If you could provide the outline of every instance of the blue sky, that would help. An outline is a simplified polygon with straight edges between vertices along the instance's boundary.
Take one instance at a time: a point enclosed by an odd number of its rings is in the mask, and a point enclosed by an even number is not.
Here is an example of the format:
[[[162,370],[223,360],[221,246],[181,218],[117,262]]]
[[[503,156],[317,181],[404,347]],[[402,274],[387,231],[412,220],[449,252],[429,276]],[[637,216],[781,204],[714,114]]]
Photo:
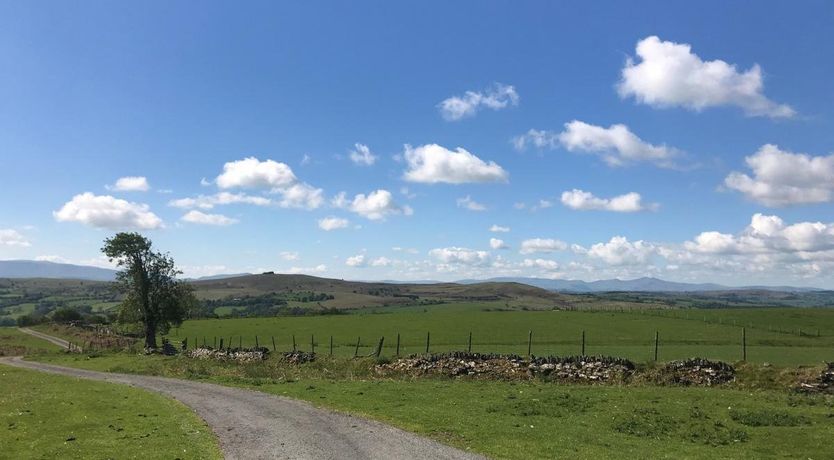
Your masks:
[[[0,259],[35,259],[101,264],[100,241],[118,230],[142,230],[163,250],[170,251],[188,276],[269,270],[356,279],[451,279],[520,276],[594,279],[648,275],[683,281],[834,286],[834,87],[834,6],[827,2],[805,2],[802,9],[784,2],[648,2],[640,4],[567,2],[297,3],[146,2],[131,5],[108,2],[0,2]]]

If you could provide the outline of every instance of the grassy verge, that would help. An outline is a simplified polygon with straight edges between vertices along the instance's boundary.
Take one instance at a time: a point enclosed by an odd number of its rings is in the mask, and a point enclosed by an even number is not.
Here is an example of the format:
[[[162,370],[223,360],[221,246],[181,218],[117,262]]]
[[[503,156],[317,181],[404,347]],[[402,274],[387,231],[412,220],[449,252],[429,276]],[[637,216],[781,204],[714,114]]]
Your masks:
[[[4,327],[0,329],[0,356],[14,356],[29,355],[37,353],[41,353],[59,351],[60,347],[42,339],[31,336],[22,332],[15,328],[10,328]]]
[[[172,400],[144,391],[125,386],[53,375],[0,365],[0,443],[3,447],[1,456],[5,458],[190,458],[198,459],[221,458],[217,442],[208,427],[186,407]]]
[[[192,360],[188,358],[108,354],[93,358],[66,355],[37,357],[58,364],[108,371],[129,372],[205,380],[302,399],[323,406],[375,418],[446,443],[499,458],[516,459],[539,458],[831,458],[834,454],[834,399],[830,396],[806,396],[789,393],[784,387],[793,374],[779,368],[742,368],[746,383],[720,388],[688,388],[641,385],[621,386],[562,385],[535,381],[513,382],[437,379],[382,379],[371,373],[371,360],[325,359],[299,366],[286,365],[273,358],[261,363],[241,365]]]

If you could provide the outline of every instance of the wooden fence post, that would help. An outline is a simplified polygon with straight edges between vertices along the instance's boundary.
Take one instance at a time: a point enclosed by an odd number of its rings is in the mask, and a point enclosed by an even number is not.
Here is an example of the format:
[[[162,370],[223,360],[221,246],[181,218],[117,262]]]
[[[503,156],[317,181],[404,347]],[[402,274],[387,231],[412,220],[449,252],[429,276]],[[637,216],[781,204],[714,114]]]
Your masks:
[[[275,340],[274,336],[271,336],[273,349],[274,353],[276,351],[276,347]]]
[[[429,353],[430,345],[430,332],[427,332],[426,345],[425,353],[427,354]]]
[[[585,332],[586,331],[582,330],[581,343],[581,356],[585,356]]]
[[[239,338],[239,347],[237,348],[242,348],[242,335],[240,335]]]
[[[527,354],[528,358],[531,357],[532,337],[532,331],[531,329],[528,333],[528,347]]]
[[[747,360],[747,356],[746,335],[746,328],[742,328],[742,360],[745,361]]]
[[[314,336],[315,335],[311,334],[311,352],[314,353],[315,353],[315,345]]]
[[[329,350],[329,354],[332,358],[333,354],[333,337],[331,334],[329,344],[330,345]]]
[[[377,347],[375,355],[377,359],[378,357],[379,359],[382,349],[382,348],[384,341],[384,337],[385,336],[381,337]]]
[[[258,337],[259,336],[255,335],[255,347],[258,348],[259,348],[259,342]]]
[[[659,337],[659,333],[657,330],[655,334],[654,353],[654,361],[657,362],[658,358],[658,353]]]
[[[217,338],[216,335],[213,339],[213,348],[217,349]]]
[[[298,351],[297,350],[296,340],[294,335],[292,335],[293,351],[294,352]]]
[[[361,337],[358,337],[355,349],[354,357],[355,359],[358,355],[359,347],[360,345]]]
[[[400,355],[400,333],[397,333],[396,353],[396,356],[399,357]]]
[[[468,353],[471,353],[472,345],[472,333],[470,330],[468,338],[468,347],[467,349]]]
[[[224,339],[222,336],[220,339],[220,349],[222,350],[224,347]]]

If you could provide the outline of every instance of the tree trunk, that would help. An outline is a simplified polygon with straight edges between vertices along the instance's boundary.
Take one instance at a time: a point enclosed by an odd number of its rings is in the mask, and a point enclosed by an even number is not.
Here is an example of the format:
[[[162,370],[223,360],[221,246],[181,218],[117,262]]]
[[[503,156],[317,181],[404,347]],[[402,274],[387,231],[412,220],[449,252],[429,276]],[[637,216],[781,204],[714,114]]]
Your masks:
[[[156,339],[156,324],[151,322],[147,322],[145,329],[145,348],[153,348],[153,349],[157,348]]]

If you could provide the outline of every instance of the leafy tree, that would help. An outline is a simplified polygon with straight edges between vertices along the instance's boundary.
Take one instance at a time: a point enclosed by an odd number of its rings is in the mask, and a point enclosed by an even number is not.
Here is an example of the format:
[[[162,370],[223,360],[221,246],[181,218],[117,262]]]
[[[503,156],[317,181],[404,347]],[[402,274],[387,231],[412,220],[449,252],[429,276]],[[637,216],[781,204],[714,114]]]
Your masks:
[[[167,333],[172,325],[176,326],[180,325],[196,302],[190,285],[175,278],[182,273],[176,269],[173,259],[169,255],[153,251],[151,241],[137,233],[127,233],[123,232],[105,240],[102,251],[111,261],[115,261],[121,269],[117,275],[117,282],[125,297],[119,307],[119,321],[125,323],[137,323],[142,326],[145,339],[145,348],[156,348],[156,333]]]
[[[77,310],[70,308],[62,308],[54,311],[52,318],[53,322],[60,323],[69,323],[75,321],[79,321],[82,319],[82,315]]]

